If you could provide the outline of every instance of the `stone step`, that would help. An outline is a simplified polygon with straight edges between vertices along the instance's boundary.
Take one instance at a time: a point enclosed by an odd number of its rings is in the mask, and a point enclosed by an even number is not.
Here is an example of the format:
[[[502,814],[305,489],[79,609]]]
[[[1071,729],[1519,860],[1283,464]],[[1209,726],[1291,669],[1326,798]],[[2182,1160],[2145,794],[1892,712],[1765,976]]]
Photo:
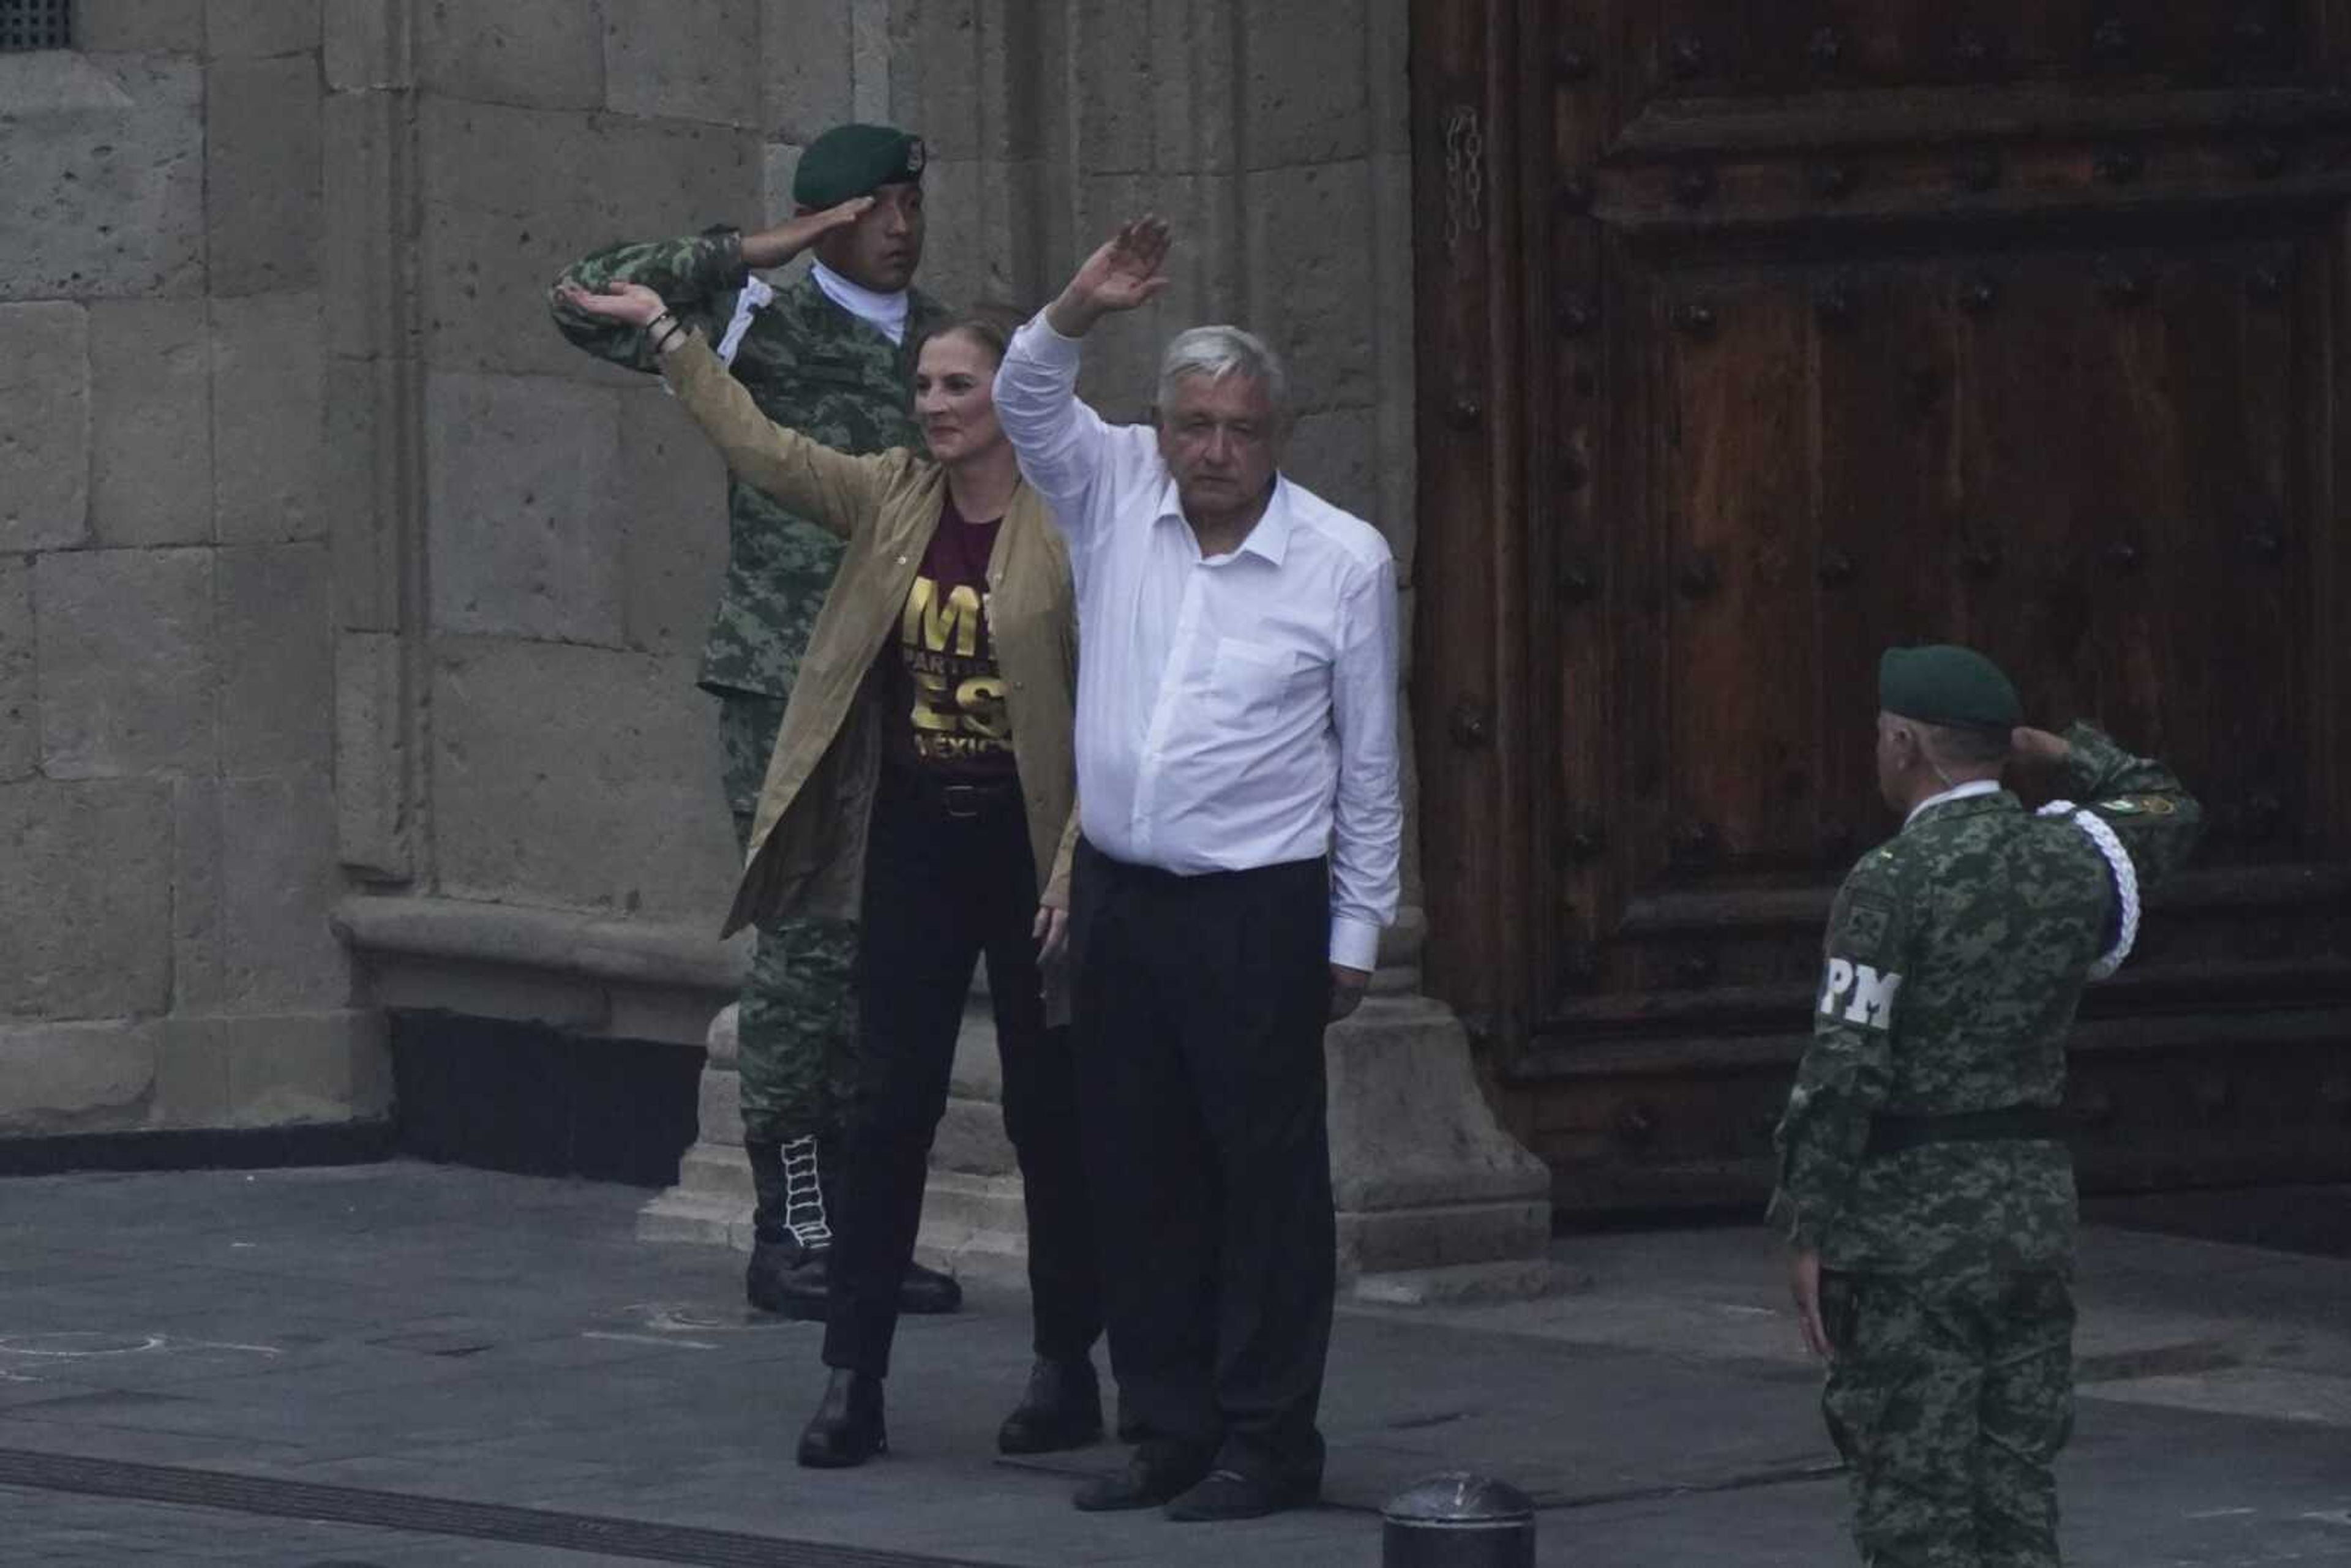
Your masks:
[[[1487,1302],[1524,1301],[1579,1288],[1586,1277],[1547,1259],[1521,1259],[1444,1267],[1364,1272],[1355,1277],[1349,1293],[1356,1303],[1382,1306],[1459,1306]]]
[[[1475,1075],[1466,1031],[1447,1007],[1413,992],[1376,992],[1325,1037],[1339,1273],[1367,1301],[1453,1301],[1540,1293],[1551,1287],[1541,1261],[1550,1240],[1550,1171],[1500,1128]],[[976,998],[958,1035],[950,1103],[936,1136],[917,1253],[929,1264],[959,1274],[1019,1281],[1025,1274],[1025,1226],[1017,1162],[1003,1131],[993,1020]],[[739,1104],[729,1009],[713,1025],[711,1062],[701,1087],[704,1137],[684,1158],[679,1184],[643,1210],[639,1232],[648,1239],[698,1240],[748,1248],[752,1189],[739,1145]]]
[[[927,1184],[922,1223],[917,1239],[917,1258],[927,1265],[958,1276],[1009,1285],[1025,1285],[1027,1256],[1022,1186],[1019,1176],[994,1177],[934,1169]]]
[[[1341,1210],[1370,1212],[1463,1204],[1486,1207],[1503,1202],[1542,1207],[1547,1240],[1550,1172],[1499,1125],[1472,1070],[1467,1034],[1451,1010],[1423,997],[1369,998],[1355,1015],[1331,1029],[1326,1044],[1334,1187]]]
[[[1343,1280],[1372,1273],[1423,1270],[1520,1261],[1540,1257],[1549,1239],[1549,1206],[1546,1199],[1529,1199],[1489,1203],[1447,1203],[1412,1208],[1360,1210],[1341,1207],[1336,1216],[1339,1275]]]

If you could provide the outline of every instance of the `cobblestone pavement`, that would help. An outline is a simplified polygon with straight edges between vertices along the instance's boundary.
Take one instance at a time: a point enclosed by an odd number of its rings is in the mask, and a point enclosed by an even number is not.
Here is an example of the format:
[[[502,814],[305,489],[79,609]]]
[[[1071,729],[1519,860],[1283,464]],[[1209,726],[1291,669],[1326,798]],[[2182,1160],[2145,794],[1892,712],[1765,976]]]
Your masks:
[[[1841,1535],[1842,1498],[1767,1239],[1740,1228],[1562,1239],[1562,1291],[1534,1301],[1435,1309],[1352,1309],[1341,1318],[1325,1409],[1332,1458],[1324,1508],[1213,1528],[1071,1511],[1071,1479],[1117,1464],[1112,1447],[1019,1466],[995,1459],[989,1438],[1028,1362],[1023,1302],[981,1285],[963,1315],[907,1322],[890,1392],[893,1455],[849,1473],[798,1470],[790,1447],[818,1385],[817,1330],[746,1312],[733,1255],[633,1240],[642,1191],[400,1163],[318,1170],[46,1177],[0,1181],[0,1564],[241,1563],[310,1568],[569,1567],[651,1561],[882,1567],[901,1563],[1365,1565],[1379,1560],[1378,1504],[1419,1473],[1460,1466],[1502,1476],[1537,1497],[1542,1563],[1812,1565],[1853,1561]],[[2351,1262],[2101,1228],[2085,1244],[2080,1429],[2064,1467],[2069,1557],[2085,1568],[2351,1563]]]

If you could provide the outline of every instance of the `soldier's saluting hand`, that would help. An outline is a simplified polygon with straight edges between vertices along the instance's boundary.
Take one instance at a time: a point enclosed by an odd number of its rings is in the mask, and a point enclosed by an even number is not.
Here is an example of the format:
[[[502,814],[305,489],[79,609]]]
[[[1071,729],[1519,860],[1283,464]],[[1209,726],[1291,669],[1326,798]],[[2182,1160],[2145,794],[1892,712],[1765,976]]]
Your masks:
[[[1831,1362],[1823,1413],[1853,1473],[1855,1535],[1866,1561],[1882,1568],[1930,1563],[2057,1564],[2053,1459],[2071,1428],[2071,1274],[2077,1213],[2070,1155],[2061,1135],[2065,1042],[2084,987],[2118,967],[2135,941],[2145,892],[2187,857],[2201,824],[2198,804],[2161,764],[2130,755],[2087,723],[2059,735],[2024,727],[2014,687],[1991,662],[1966,648],[1943,646],[1889,650],[1881,663],[1876,765],[1881,793],[1904,826],[1852,868],[1833,905],[1810,1043],[1776,1136],[1782,1163],[1770,1220],[1790,1242],[1792,1288],[1806,1343]],[[2032,815],[2000,782],[2011,765],[2054,769],[2067,796]]]

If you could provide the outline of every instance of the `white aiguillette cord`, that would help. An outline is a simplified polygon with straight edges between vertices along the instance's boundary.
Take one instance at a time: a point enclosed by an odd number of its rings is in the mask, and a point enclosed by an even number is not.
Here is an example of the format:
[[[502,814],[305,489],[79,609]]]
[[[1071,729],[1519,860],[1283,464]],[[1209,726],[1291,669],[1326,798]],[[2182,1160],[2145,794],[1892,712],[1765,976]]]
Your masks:
[[[2109,825],[2096,814],[2068,800],[2053,800],[2042,807],[2036,815],[2046,818],[2067,817],[2092,840],[2110,867],[2121,911],[2115,944],[2088,968],[2088,977],[2094,981],[2106,979],[2117,970],[2134,947],[2140,922],[2141,905],[2136,868],[2126,848]]]
[[[768,284],[756,276],[749,276],[739,292],[733,314],[716,351],[720,359],[730,366],[752,321],[754,312],[772,300],[775,291]]]
[[[757,276],[749,276],[738,294],[735,308],[724,335],[716,346],[716,351],[722,362],[730,366],[751,323],[755,312],[774,298],[775,289]],[[664,381],[664,391],[674,393]]]

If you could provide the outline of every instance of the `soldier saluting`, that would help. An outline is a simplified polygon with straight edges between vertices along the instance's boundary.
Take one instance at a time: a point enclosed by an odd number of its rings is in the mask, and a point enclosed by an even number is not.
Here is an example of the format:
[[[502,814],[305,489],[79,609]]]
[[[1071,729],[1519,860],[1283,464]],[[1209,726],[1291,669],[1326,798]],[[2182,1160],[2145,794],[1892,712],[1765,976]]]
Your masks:
[[[1852,1471],[1855,1541],[1872,1568],[2057,1564],[2053,1463],[2072,1427],[2071,1275],[2077,1210],[2070,1155],[2061,1137],[2066,1037],[2085,984],[2113,971],[2135,940],[2143,893],[2186,857],[2201,825],[2199,806],[2161,764],[2128,754],[2087,723],[2059,736],[2024,727],[2014,687],[1991,661],[1963,647],[1891,649],[1881,662],[1876,765],[1882,795],[1906,820],[1896,837],[1863,856],[1842,885],[1832,913],[1813,1030],[1776,1137],[1782,1163],[1769,1220],[1791,1243],[1792,1285],[1807,1345],[1831,1363],[1823,1409]],[[2011,761],[2056,768],[2070,797],[2030,815],[1998,780]]]
[[[894,126],[852,124],[831,128],[810,142],[793,176],[795,216],[754,234],[721,226],[683,238],[616,244],[574,263],[549,291],[549,308],[563,336],[587,352],[641,372],[657,371],[657,346],[644,329],[579,308],[566,290],[598,296],[613,284],[640,284],[660,295],[681,327],[698,329],[769,420],[852,455],[922,445],[910,392],[914,348],[947,313],[911,283],[923,254],[925,143]],[[802,915],[760,931],[738,1013],[738,1058],[744,1145],[756,1195],[754,1246],[745,1281],[753,1306],[803,1320],[826,1316],[831,1166],[854,1075],[856,1022],[852,977],[858,935],[848,920]],[[738,839],[747,849],[771,747],[843,547],[830,534],[736,476],[728,487],[729,557],[724,587],[705,646],[697,684],[719,700],[722,781]],[[911,1264],[900,1304],[906,1312],[953,1312],[961,1288],[950,1278]],[[813,252],[807,274],[776,287],[757,276],[805,252]]]

